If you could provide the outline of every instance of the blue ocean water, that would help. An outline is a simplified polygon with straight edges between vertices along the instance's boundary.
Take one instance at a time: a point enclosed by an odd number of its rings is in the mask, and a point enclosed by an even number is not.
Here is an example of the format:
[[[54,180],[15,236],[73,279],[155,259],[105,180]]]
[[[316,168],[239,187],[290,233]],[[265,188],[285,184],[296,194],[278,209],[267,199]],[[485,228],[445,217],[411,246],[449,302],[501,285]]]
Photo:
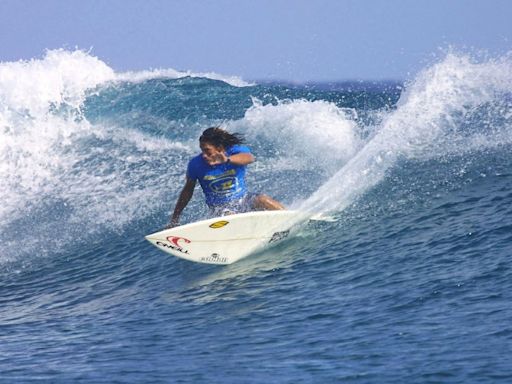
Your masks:
[[[97,383],[346,383],[508,383],[512,381],[512,61],[510,56],[476,59],[467,54],[449,53],[405,83],[255,84],[214,74],[181,73],[173,70],[117,73],[89,53],[50,50],[44,58],[0,65],[0,382]],[[198,152],[197,139],[202,130],[215,124],[244,134],[258,161],[249,167],[250,190],[268,193],[293,208],[329,214],[335,222],[312,222],[287,242],[228,266],[197,265],[165,254],[146,242],[143,236],[165,225],[183,183],[187,160]],[[207,214],[198,189],[182,220],[191,222]]]

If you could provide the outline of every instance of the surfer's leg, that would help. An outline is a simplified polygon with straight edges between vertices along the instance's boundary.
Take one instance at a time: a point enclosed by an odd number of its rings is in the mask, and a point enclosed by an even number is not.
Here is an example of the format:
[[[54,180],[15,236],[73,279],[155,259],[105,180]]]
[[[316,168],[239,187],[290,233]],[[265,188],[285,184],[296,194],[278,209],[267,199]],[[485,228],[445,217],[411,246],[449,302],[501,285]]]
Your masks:
[[[285,208],[282,204],[268,196],[263,194],[259,194],[254,197],[253,201],[253,205],[254,209],[259,210],[284,210]]]

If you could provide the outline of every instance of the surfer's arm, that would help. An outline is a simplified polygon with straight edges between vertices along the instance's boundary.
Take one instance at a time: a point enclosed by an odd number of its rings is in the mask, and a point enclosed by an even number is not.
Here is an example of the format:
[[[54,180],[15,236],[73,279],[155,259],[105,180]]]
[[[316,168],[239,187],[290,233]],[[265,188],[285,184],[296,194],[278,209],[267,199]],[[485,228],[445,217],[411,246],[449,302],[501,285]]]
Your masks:
[[[247,165],[254,162],[255,160],[254,156],[250,153],[237,153],[230,156],[226,156],[226,158],[225,162],[229,162],[235,165],[242,166]]]
[[[196,184],[196,180],[191,178],[187,177],[185,185],[182,190],[179,196],[172,216],[171,221],[167,228],[170,228],[179,225],[179,219],[181,214],[184,209],[188,204],[193,195],[194,189]]]

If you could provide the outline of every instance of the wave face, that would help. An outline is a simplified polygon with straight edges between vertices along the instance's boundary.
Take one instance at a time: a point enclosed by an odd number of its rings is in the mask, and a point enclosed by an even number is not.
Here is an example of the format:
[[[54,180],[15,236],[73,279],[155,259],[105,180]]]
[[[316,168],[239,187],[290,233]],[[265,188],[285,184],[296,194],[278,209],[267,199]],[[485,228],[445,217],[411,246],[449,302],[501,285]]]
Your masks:
[[[119,73],[85,51],[48,51],[42,59],[0,64],[0,293],[1,300],[0,367],[5,381],[89,382],[270,382],[344,381],[363,382],[510,382],[512,374],[508,360],[510,353],[512,214],[512,56],[478,60],[467,54],[451,52],[404,84],[368,83],[321,85],[251,84],[237,78],[208,73],[179,72],[172,69]],[[335,217],[335,222],[313,222],[292,239],[268,251],[226,267],[200,265],[169,257],[146,243],[142,237],[165,224],[182,186],[187,160],[198,152],[197,138],[204,129],[215,124],[244,134],[258,161],[249,167],[248,182],[251,190],[267,193],[290,207]],[[207,213],[198,189],[183,216],[184,221],[198,220]]]

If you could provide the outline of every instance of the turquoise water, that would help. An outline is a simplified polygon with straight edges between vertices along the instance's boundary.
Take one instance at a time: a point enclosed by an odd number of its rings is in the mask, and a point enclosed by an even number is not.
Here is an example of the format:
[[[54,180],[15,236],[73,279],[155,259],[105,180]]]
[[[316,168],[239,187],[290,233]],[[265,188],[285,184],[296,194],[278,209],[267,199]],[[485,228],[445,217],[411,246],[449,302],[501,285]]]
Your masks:
[[[249,383],[353,382],[358,383],[509,383],[512,378],[511,280],[512,222],[512,62],[508,56],[480,62],[461,54],[450,54],[404,83],[254,84],[223,76],[162,71],[118,74],[96,58],[81,52],[50,51],[45,58],[26,63],[0,63],[0,378],[0,382]],[[197,139],[203,129],[216,124],[245,135],[258,160],[249,169],[249,189],[270,194],[292,208],[325,213],[337,219],[333,222],[314,222],[278,246],[228,266],[200,265],[171,257],[146,242],[143,236],[165,225],[183,183],[187,160],[198,152]],[[207,214],[199,188],[183,216],[185,222],[196,220]]]

